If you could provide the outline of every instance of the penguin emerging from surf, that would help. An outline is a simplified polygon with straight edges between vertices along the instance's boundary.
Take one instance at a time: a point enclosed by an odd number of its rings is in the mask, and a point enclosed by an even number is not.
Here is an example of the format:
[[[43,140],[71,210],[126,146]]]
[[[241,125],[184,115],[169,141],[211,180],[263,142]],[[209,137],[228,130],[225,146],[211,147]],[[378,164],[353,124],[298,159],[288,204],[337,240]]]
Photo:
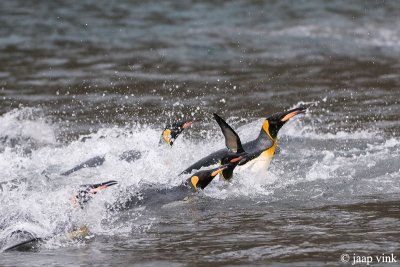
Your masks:
[[[81,185],[79,189],[77,194],[72,196],[70,199],[70,201],[73,207],[77,207],[79,205],[82,210],[94,196],[95,195],[100,192],[108,188],[109,187],[117,184],[117,182],[113,180],[105,182],[96,184],[89,184]]]
[[[193,121],[187,120],[182,120],[184,121],[177,122],[170,125],[167,125],[165,129],[163,130],[160,141],[160,145],[163,141],[171,146],[172,146],[175,141],[180,134],[186,129],[190,127],[192,125]]]
[[[118,212],[129,209],[139,207],[143,205],[147,207],[153,207],[155,206],[160,207],[166,204],[170,204],[177,201],[182,201],[202,190],[206,188],[217,175],[228,168],[230,164],[228,164],[215,168],[206,170],[202,170],[195,173],[179,185],[168,188],[163,188],[155,187],[155,185],[142,185],[140,191],[136,191],[138,188],[129,188],[121,194],[121,196],[115,203],[108,205],[108,210],[112,212]],[[236,158],[232,158],[235,163],[238,159]]]
[[[161,145],[165,143],[172,147],[174,143],[178,137],[183,131],[191,126],[194,120],[183,120],[178,122],[167,124],[161,135],[159,144]],[[105,157],[104,155],[98,156],[91,158],[80,164],[68,170],[61,173],[62,176],[67,176],[81,169],[86,168],[91,168],[101,166],[105,161]],[[141,156],[141,152],[137,150],[129,150],[123,152],[119,157],[120,160],[123,160],[128,162],[132,162],[139,159]],[[86,141],[89,137],[86,137],[83,139],[81,139]],[[48,174],[44,172],[45,177]]]
[[[239,162],[237,168],[239,172],[246,169],[256,173],[265,172],[268,168],[277,147],[277,136],[279,131],[286,122],[297,115],[303,113],[307,110],[308,106],[302,106],[283,112],[278,112],[266,118],[263,123],[259,136],[254,140],[243,144],[242,148],[247,154],[246,159]],[[228,149],[222,149],[208,155],[187,168],[181,174],[189,173],[195,170],[212,165],[217,164],[220,160],[229,154],[229,147],[227,144]],[[230,139],[232,140],[238,139],[237,134],[232,134],[236,136]],[[229,129],[225,125],[224,129]]]
[[[55,236],[57,236],[57,234],[46,236],[40,236],[32,231],[27,229],[16,229],[11,231],[7,235],[0,250],[1,252],[16,251],[34,251],[39,250],[40,246],[45,242]],[[74,208],[79,206],[82,209],[84,209],[92,198],[98,193],[106,189],[111,186],[118,184],[116,181],[108,181],[102,183],[81,185],[78,190],[78,192],[71,197],[70,200],[71,203]],[[87,226],[83,225],[84,226],[77,227],[69,231],[65,236],[69,240],[73,240],[82,239],[89,235],[90,232]]]
[[[18,230],[14,230],[8,234],[3,243],[2,247],[1,252],[16,251],[34,251],[38,250],[41,244],[42,241],[43,243],[43,238],[38,237],[36,234],[30,231],[23,229],[16,229]]]

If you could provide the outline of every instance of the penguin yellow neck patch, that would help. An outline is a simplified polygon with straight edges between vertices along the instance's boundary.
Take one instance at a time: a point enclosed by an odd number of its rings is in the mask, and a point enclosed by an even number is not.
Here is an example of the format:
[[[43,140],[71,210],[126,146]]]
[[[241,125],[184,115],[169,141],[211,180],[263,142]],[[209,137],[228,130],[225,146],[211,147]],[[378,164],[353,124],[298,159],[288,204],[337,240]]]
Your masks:
[[[196,191],[198,190],[197,188],[198,180],[199,182],[199,177],[197,176],[192,176],[191,178],[191,182]]]
[[[272,159],[273,156],[275,152],[277,146],[277,142],[275,138],[273,146],[269,148],[269,149],[264,152],[263,151],[263,155],[265,152],[265,154],[267,157]]]
[[[262,128],[263,128],[263,129],[272,141],[274,141],[274,140],[271,136],[270,132],[269,131],[269,123],[267,119],[264,121]]]
[[[170,142],[171,134],[171,130],[167,129],[163,132],[163,138],[168,145]]]

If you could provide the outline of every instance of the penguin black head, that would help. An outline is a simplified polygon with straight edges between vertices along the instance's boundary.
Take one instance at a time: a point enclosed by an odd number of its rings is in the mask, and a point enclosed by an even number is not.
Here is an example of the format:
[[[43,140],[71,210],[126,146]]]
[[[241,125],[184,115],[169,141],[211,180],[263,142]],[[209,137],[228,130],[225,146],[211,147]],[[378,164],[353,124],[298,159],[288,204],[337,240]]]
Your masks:
[[[103,190],[104,190],[110,186],[117,184],[117,182],[115,181],[108,181],[106,182],[97,184],[93,184],[81,185],[79,190],[77,194],[72,197],[71,198],[71,202],[73,206],[77,206],[77,203],[83,209],[86,204],[92,199],[94,195]]]
[[[305,112],[308,107],[309,106],[303,106],[283,112],[279,112],[271,115],[264,121],[263,127],[263,131],[268,134],[271,139],[275,140],[279,131],[285,123],[298,114],[305,113]]]
[[[171,125],[167,125],[162,134],[162,140],[161,138],[160,143],[164,140],[165,142],[171,146],[172,146],[174,142],[177,138],[183,131],[183,130],[188,128],[189,127],[190,127],[193,122],[194,121],[188,121],[184,120],[186,121],[182,121],[175,123],[174,123]]]
[[[243,160],[245,160],[246,156],[249,155],[245,152],[239,153],[233,153],[229,152],[222,158],[221,159],[221,165],[225,165],[226,167],[221,173],[222,178],[226,180],[230,180],[232,178],[233,172],[233,171],[238,164]]]
[[[200,189],[204,189],[214,178],[216,176],[228,167],[225,165],[214,169],[206,170],[201,171],[197,172],[189,178],[187,180],[187,184],[191,187],[192,187],[197,191]]]

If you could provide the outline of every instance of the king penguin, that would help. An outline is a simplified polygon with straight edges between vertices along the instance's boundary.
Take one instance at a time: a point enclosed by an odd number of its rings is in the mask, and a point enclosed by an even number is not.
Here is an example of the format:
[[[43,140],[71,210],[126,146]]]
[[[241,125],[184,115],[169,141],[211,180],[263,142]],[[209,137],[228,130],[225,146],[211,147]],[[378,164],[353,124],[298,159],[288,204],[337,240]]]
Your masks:
[[[277,147],[277,136],[279,131],[285,123],[295,116],[305,112],[308,106],[303,106],[286,111],[275,113],[266,118],[263,123],[261,130],[257,138],[242,145],[247,154],[244,160],[241,160],[238,165],[237,171],[249,170],[254,173],[266,172],[268,168]],[[229,153],[229,149],[221,149],[201,159],[184,170],[181,174],[188,173],[194,170],[197,170],[201,168],[216,164]]]
[[[177,122],[172,124],[168,124],[163,131],[162,134],[160,141],[160,145],[164,141],[171,146],[172,146],[175,141],[180,134],[186,129],[190,127],[192,125],[193,121],[188,120],[184,120],[184,121]]]

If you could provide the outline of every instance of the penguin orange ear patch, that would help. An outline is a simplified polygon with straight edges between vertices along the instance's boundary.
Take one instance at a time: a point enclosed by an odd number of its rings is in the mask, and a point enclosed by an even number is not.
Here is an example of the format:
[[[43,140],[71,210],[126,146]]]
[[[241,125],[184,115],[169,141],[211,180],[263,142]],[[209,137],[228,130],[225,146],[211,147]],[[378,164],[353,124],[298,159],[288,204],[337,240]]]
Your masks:
[[[162,134],[164,141],[165,139],[165,142],[169,144],[170,143],[171,135],[171,130],[167,129],[163,132],[163,136]]]
[[[198,188],[197,190],[197,186],[199,179],[199,177],[197,176],[192,176],[191,179],[192,184],[196,190],[197,192]]]

